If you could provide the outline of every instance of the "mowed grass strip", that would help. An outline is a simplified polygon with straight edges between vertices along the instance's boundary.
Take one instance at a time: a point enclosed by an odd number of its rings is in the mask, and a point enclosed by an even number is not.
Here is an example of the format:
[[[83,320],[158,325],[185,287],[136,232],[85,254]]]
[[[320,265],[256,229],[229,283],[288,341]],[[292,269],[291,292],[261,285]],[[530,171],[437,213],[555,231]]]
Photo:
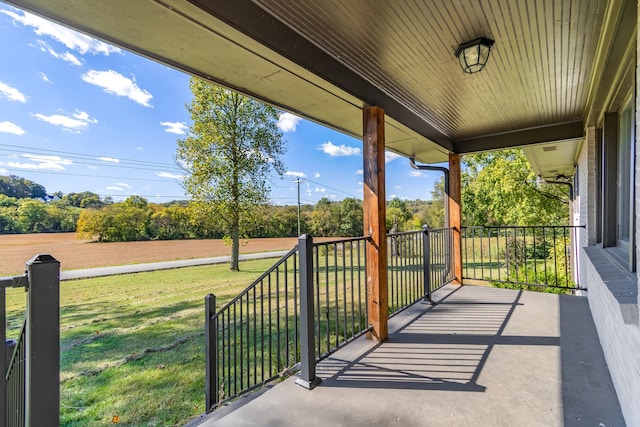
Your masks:
[[[234,297],[273,264],[274,259],[241,262],[241,272],[230,272],[227,265],[204,266],[63,282],[61,288],[61,426],[107,426],[119,419],[119,425],[142,426],[181,425],[204,412],[204,296],[209,293],[216,293],[218,308]],[[7,291],[8,337],[15,338],[18,334],[24,313],[25,290],[11,289]]]

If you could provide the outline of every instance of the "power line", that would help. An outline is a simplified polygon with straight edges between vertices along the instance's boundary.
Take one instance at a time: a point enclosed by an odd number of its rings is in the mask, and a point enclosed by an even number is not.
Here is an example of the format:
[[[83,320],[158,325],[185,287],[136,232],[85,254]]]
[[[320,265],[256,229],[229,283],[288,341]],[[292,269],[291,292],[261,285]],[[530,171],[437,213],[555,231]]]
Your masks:
[[[132,180],[150,182],[162,182],[167,183],[167,179],[140,178],[129,177],[115,176],[92,175],[90,174],[81,174],[64,172],[42,171],[27,169],[21,169],[9,167],[6,167],[7,170],[11,170],[19,173],[22,172],[43,174],[54,175],[77,176],[81,177],[100,178],[111,179],[128,180]]]
[[[35,153],[48,155],[55,154],[63,155],[70,158],[74,158],[82,160],[100,160],[101,157],[110,158],[112,156],[102,155],[97,155],[64,151],[29,147],[7,144],[0,144],[1,147],[13,147],[11,148],[2,148],[3,151],[23,153],[28,150],[40,153]],[[175,164],[142,160],[123,158],[118,157],[119,162],[130,164],[137,164],[150,166],[153,165],[167,167],[171,167],[179,169]]]
[[[357,199],[361,197],[352,193],[348,192],[338,189],[317,181],[313,180],[309,178],[305,177],[304,180],[311,183],[321,186],[334,192],[340,193],[347,196],[352,197]],[[269,177],[275,179],[282,180],[285,178],[280,176],[274,175],[269,175]],[[275,186],[278,188],[286,188],[288,187],[282,186]],[[274,180],[269,181],[275,185]]]
[[[90,162],[74,161],[73,164],[78,165],[88,165],[104,167],[108,167],[117,168],[138,170],[159,171],[159,169],[175,171],[176,172],[178,171],[183,172],[179,168],[173,167],[164,168],[152,167],[152,168],[141,165],[140,166],[124,164],[113,163],[107,162],[104,163]],[[14,169],[20,169],[19,167]],[[28,168],[23,170],[29,170]]]
[[[129,194],[106,194],[94,193],[102,197],[130,197],[134,196],[146,198],[163,198],[180,199],[184,200],[186,196],[185,195],[181,196],[158,195],[151,195]]]

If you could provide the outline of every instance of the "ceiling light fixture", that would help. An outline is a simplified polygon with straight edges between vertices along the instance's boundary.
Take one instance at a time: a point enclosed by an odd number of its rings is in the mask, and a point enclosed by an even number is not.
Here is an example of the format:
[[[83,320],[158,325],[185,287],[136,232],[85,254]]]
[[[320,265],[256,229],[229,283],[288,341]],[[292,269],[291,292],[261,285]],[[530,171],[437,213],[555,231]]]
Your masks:
[[[464,72],[470,74],[481,71],[485,66],[488,60],[494,41],[483,37],[481,37],[474,40],[459,45],[455,53],[455,54],[459,61],[461,67]]]

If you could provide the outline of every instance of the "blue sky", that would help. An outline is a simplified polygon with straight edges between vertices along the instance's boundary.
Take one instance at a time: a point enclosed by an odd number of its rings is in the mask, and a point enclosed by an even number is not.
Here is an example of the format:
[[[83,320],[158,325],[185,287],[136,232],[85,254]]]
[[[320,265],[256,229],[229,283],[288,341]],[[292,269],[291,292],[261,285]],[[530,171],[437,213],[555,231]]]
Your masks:
[[[0,175],[18,175],[44,185],[49,193],[91,191],[120,201],[130,195],[140,195],[155,203],[188,198],[180,184],[180,177],[184,172],[175,165],[176,139],[184,137],[191,123],[186,107],[191,99],[188,75],[0,3],[0,125]],[[276,204],[295,204],[297,200],[296,178],[303,178],[301,197],[303,203],[315,203],[323,196],[337,201],[347,197],[362,198],[362,141],[283,112],[280,122],[288,150],[283,159],[288,170],[284,177],[271,179],[272,202]],[[387,198],[430,199],[434,181],[440,177],[439,173],[412,171],[406,159],[387,152]]]

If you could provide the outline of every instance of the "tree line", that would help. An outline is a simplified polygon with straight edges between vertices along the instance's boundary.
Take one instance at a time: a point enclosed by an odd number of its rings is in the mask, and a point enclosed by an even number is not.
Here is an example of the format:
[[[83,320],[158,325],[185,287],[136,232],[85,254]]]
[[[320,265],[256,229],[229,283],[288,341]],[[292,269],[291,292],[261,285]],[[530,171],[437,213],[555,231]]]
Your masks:
[[[209,204],[192,201],[175,201],[163,204],[151,203],[141,196],[132,196],[121,202],[102,199],[95,192],[86,192],[65,194],[57,193],[41,198],[22,197],[18,198],[0,194],[0,233],[78,232],[80,237],[104,242],[119,241],[185,239],[205,238],[223,238],[227,235],[225,222]],[[362,201],[354,198],[335,201],[323,198],[314,205],[302,205],[300,217],[301,232],[320,237],[361,236],[363,228],[363,214]],[[242,217],[240,234],[243,238],[278,237],[292,237],[298,235],[298,215],[297,206],[282,206],[261,204]],[[387,226],[390,231],[395,226],[398,231],[418,228],[423,224],[442,226],[442,202],[392,199],[388,204]]]
[[[142,197],[134,196],[117,203],[88,191],[77,193],[47,195],[43,186],[19,177],[0,177],[0,233],[78,232],[80,237],[102,241],[163,240],[173,239],[224,238],[228,235],[228,226],[212,204],[196,201],[176,201],[163,204],[151,203]],[[565,186],[539,185],[521,150],[507,150],[499,152],[464,156],[462,179],[463,225],[567,225],[569,218],[568,198]],[[354,198],[334,202],[325,197],[313,205],[302,205],[300,217],[301,232],[320,237],[337,237],[360,236],[363,232],[363,214],[362,201]],[[435,228],[444,226],[444,185],[442,179],[436,183],[429,200],[390,200],[387,205],[386,229],[401,231],[418,229],[425,224]],[[260,204],[241,214],[239,233],[243,238],[276,237],[292,237],[298,234],[298,219],[297,206],[280,206]]]
[[[122,202],[110,204],[97,209],[84,209],[80,214],[77,226],[77,232],[81,238],[88,238],[103,242],[116,241],[186,239],[206,238],[219,239],[227,238],[227,225],[222,217],[215,214],[215,209],[210,205],[194,201],[168,204],[154,204],[139,196],[132,196]],[[361,236],[363,232],[363,214],[362,201],[352,198],[336,201],[323,198],[314,205],[301,205],[300,219],[301,233],[308,233],[318,237],[338,237]],[[298,211],[296,206],[259,205],[241,219],[239,235],[243,238],[293,237],[298,236]],[[392,225],[394,217],[398,221],[402,221],[399,230],[414,228],[415,223],[428,223],[431,201],[403,201],[395,198],[390,204],[391,217],[388,222]]]

